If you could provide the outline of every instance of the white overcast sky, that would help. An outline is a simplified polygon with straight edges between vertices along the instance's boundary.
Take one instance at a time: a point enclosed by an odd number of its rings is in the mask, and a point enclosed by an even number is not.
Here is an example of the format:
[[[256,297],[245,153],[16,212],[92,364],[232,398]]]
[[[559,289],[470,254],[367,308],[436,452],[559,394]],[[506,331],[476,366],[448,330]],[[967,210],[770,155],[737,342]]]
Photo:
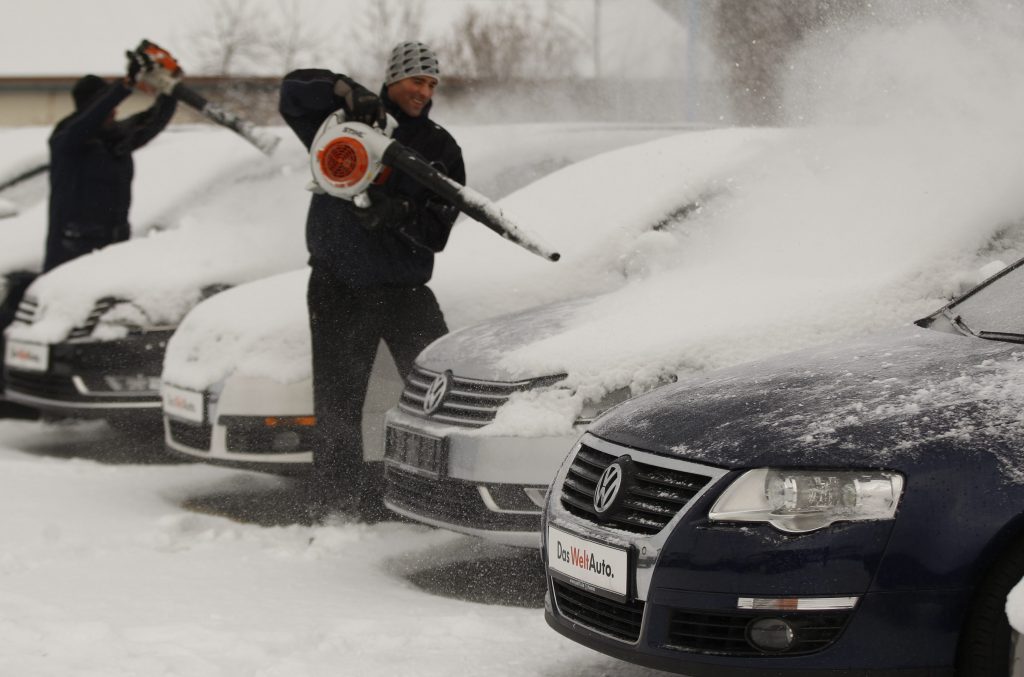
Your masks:
[[[112,74],[120,71],[124,63],[123,52],[145,37],[174,51],[188,71],[190,44],[189,36],[211,12],[209,0],[0,0],[3,9],[0,24],[0,76],[21,75],[73,75],[88,72]],[[668,76],[679,72],[679,63],[684,57],[686,44],[682,29],[654,4],[644,0],[601,0],[601,61],[603,74],[629,76]],[[300,0],[322,12],[324,25],[340,26],[365,10],[366,0]],[[515,4],[521,0],[423,0],[429,24],[441,26],[460,15],[468,1],[480,5]],[[595,0],[559,0],[559,5],[576,18],[581,34],[589,36],[593,33]],[[344,64],[325,63],[323,67],[344,70]]]

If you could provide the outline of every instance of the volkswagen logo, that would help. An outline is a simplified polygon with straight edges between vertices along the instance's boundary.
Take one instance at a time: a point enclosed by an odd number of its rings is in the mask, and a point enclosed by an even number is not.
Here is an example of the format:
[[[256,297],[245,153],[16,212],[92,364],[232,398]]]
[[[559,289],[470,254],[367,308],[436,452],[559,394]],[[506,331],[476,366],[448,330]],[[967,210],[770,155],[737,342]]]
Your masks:
[[[624,489],[633,476],[633,461],[627,454],[614,460],[603,472],[598,479],[593,498],[593,506],[598,516],[602,517],[608,514],[620,505],[625,494]]]
[[[453,378],[451,370],[448,370],[443,373],[438,375],[433,381],[425,394],[422,406],[423,411],[427,416],[431,415],[439,409],[451,388]]]

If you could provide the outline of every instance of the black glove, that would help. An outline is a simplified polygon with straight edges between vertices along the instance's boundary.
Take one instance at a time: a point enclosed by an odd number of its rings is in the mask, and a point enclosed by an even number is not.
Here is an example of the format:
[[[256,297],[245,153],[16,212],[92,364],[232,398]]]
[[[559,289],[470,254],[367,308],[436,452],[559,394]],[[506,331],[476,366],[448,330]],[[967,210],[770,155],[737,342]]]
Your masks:
[[[425,205],[425,210],[435,217],[438,221],[450,227],[455,222],[460,210],[455,206],[432,196],[427,198]]]
[[[137,84],[139,76],[144,72],[152,68],[152,63],[149,57],[144,53],[137,51],[127,51],[126,56],[128,60],[125,81],[126,86],[133,87]]]
[[[353,204],[352,209],[356,219],[366,230],[374,230],[380,228],[397,229],[407,224],[413,212],[411,202],[406,198],[397,195],[389,194],[377,186],[372,186],[366,191],[370,201],[370,206],[364,208]]]
[[[360,84],[349,78],[342,76],[335,82],[334,93],[344,101],[344,106],[349,120],[360,122],[383,129],[386,125],[386,113],[382,101],[374,94]]]

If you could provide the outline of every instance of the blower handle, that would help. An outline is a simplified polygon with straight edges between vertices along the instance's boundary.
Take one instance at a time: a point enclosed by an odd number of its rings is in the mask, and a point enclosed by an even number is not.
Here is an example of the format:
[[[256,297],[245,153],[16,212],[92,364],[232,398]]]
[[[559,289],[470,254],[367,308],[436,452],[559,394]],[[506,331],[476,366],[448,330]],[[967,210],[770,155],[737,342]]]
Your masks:
[[[393,166],[442,198],[454,204],[466,215],[484,225],[503,237],[550,261],[559,261],[560,254],[543,245],[506,217],[498,206],[486,197],[471,188],[461,185],[427,163],[420,156],[394,141],[385,149],[382,159],[383,164]]]

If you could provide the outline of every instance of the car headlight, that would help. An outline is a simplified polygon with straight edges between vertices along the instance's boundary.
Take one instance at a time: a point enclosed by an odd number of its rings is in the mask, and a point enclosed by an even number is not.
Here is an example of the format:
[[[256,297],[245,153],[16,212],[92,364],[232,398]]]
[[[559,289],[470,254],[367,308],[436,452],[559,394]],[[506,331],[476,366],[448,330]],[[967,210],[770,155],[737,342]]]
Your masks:
[[[851,470],[794,470],[762,468],[748,471],[735,480],[718,499],[710,510],[709,517],[712,521],[733,522],[766,522],[784,532],[800,533],[817,530],[839,521],[861,521],[890,519],[894,517],[904,484],[902,475],[890,472]]]

